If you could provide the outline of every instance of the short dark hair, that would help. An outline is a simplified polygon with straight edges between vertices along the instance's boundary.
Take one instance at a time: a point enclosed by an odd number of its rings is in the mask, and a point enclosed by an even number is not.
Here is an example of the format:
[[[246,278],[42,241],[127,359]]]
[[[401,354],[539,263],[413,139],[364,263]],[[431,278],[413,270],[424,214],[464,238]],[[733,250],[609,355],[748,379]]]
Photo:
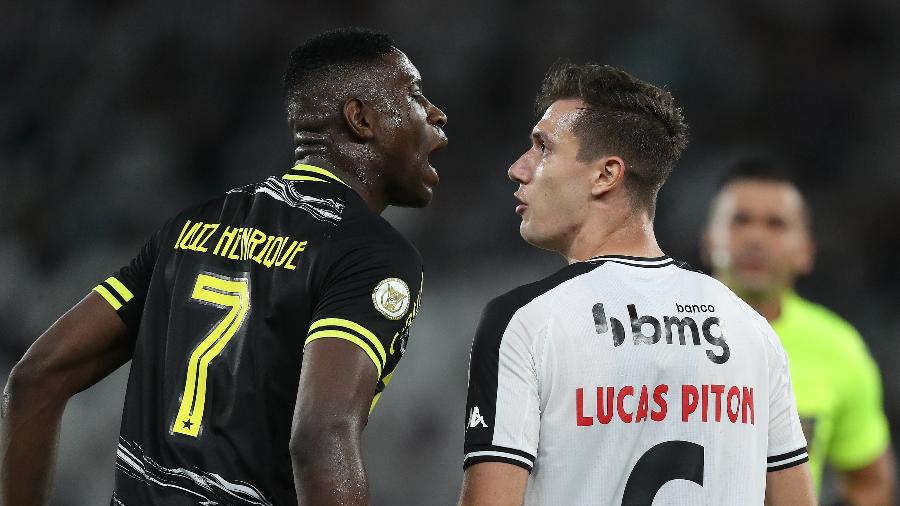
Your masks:
[[[741,157],[734,161],[718,180],[717,193],[721,192],[726,186],[739,181],[759,181],[784,184],[793,187],[801,197],[803,217],[807,224],[812,227],[812,213],[806,197],[798,183],[797,176],[793,166],[789,161],[778,156],[768,155],[751,155]]]
[[[321,116],[338,112],[333,107],[346,98],[366,76],[363,70],[366,65],[379,62],[383,57],[395,49],[393,40],[389,35],[364,28],[351,27],[327,31],[313,37],[294,49],[289,55],[283,79],[284,93],[289,121],[294,122],[304,116]]]
[[[585,110],[573,127],[573,131],[581,142],[577,159],[584,161],[593,160],[605,154],[618,154],[626,160],[626,187],[630,188],[634,203],[654,213],[656,194],[669,176],[688,142],[688,128],[681,111],[668,91],[644,82],[619,69],[606,65],[561,62],[552,67],[544,79],[536,102],[537,114],[542,115],[557,99],[581,99],[585,104]]]
[[[733,182],[740,180],[768,181],[788,184],[798,188],[795,172],[791,164],[787,161],[779,157],[764,155],[742,156],[734,161],[718,180],[717,188],[721,189]]]

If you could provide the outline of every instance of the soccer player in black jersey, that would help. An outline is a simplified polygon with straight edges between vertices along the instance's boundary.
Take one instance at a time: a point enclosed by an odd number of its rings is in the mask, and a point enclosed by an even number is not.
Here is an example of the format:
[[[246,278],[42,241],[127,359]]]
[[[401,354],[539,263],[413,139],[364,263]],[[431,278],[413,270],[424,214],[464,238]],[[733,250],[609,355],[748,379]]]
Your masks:
[[[378,215],[388,205],[425,207],[439,178],[428,162],[429,153],[445,145],[445,114],[423,96],[419,72],[386,35],[359,29],[333,31],[314,37],[290,53],[285,79],[288,119],[305,157],[285,173],[235,190],[177,214],[158,230],[131,263],[110,276],[41,335],[11,373],[3,398],[3,504],[25,506],[47,503],[60,421],[67,399],[132,360],[118,449],[113,505],[209,505],[368,504],[367,480],[360,453],[360,432],[407,346],[410,326],[418,310],[423,279],[421,260],[415,248]]]

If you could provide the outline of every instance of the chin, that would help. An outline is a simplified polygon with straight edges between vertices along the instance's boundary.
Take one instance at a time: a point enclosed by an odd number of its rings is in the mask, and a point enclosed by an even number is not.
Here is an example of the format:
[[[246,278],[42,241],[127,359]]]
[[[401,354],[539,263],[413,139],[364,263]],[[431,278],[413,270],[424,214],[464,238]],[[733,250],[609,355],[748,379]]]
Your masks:
[[[527,226],[526,222],[523,221],[520,226],[520,234],[523,239],[524,240],[531,245],[541,249],[552,251],[559,251],[559,250],[552,238],[543,236],[534,232]]]
[[[732,275],[733,283],[736,290],[749,297],[757,298],[768,294],[772,292],[774,283],[768,276],[765,277],[759,276]]]
[[[423,208],[429,205],[433,198],[433,191],[429,188],[425,187],[423,190],[410,194],[400,196],[391,200],[390,204],[396,206],[410,208]]]

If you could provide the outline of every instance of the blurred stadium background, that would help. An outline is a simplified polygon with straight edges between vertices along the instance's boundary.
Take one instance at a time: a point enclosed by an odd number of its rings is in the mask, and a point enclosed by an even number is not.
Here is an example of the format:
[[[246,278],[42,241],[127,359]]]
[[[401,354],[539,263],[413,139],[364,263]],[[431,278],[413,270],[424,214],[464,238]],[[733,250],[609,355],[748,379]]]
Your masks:
[[[364,441],[374,504],[453,504],[460,483],[467,357],[474,327],[488,298],[559,269],[563,260],[528,246],[519,238],[507,168],[525,146],[533,122],[532,101],[545,69],[560,57],[614,64],[673,91],[692,126],[693,142],[661,195],[656,230],[667,253],[698,266],[698,241],[718,172],[739,154],[777,152],[795,162],[815,212],[819,260],[814,274],[800,284],[801,293],[836,310],[861,330],[883,372],[886,404],[895,441],[900,437],[900,225],[900,3],[893,1],[698,1],[678,6],[648,1],[587,3],[518,1],[470,2],[271,2],[81,1],[30,2],[15,0],[0,8],[0,380],[47,325],[111,272],[129,260],[163,220],[192,203],[284,169],[292,160],[292,144],[285,125],[280,89],[281,68],[289,49],[317,31],[344,25],[368,26],[390,32],[423,73],[426,95],[449,115],[450,147],[433,159],[443,179],[432,206],[425,210],[388,210],[385,216],[415,242],[427,260],[424,309],[416,323],[407,357],[369,424]],[[54,506],[107,505],[112,485],[114,451],[128,367],[71,401],[65,418]]]

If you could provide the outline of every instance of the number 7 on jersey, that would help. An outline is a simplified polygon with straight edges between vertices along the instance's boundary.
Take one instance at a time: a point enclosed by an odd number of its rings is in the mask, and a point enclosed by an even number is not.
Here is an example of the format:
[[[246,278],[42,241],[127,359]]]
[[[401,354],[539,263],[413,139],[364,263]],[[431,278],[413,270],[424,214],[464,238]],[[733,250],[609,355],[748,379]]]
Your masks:
[[[228,311],[194,350],[189,359],[184,389],[176,418],[172,427],[172,432],[198,438],[203,419],[209,363],[222,352],[244,323],[250,308],[249,279],[245,278],[225,278],[205,273],[199,273],[190,298],[203,304],[211,305]]]

